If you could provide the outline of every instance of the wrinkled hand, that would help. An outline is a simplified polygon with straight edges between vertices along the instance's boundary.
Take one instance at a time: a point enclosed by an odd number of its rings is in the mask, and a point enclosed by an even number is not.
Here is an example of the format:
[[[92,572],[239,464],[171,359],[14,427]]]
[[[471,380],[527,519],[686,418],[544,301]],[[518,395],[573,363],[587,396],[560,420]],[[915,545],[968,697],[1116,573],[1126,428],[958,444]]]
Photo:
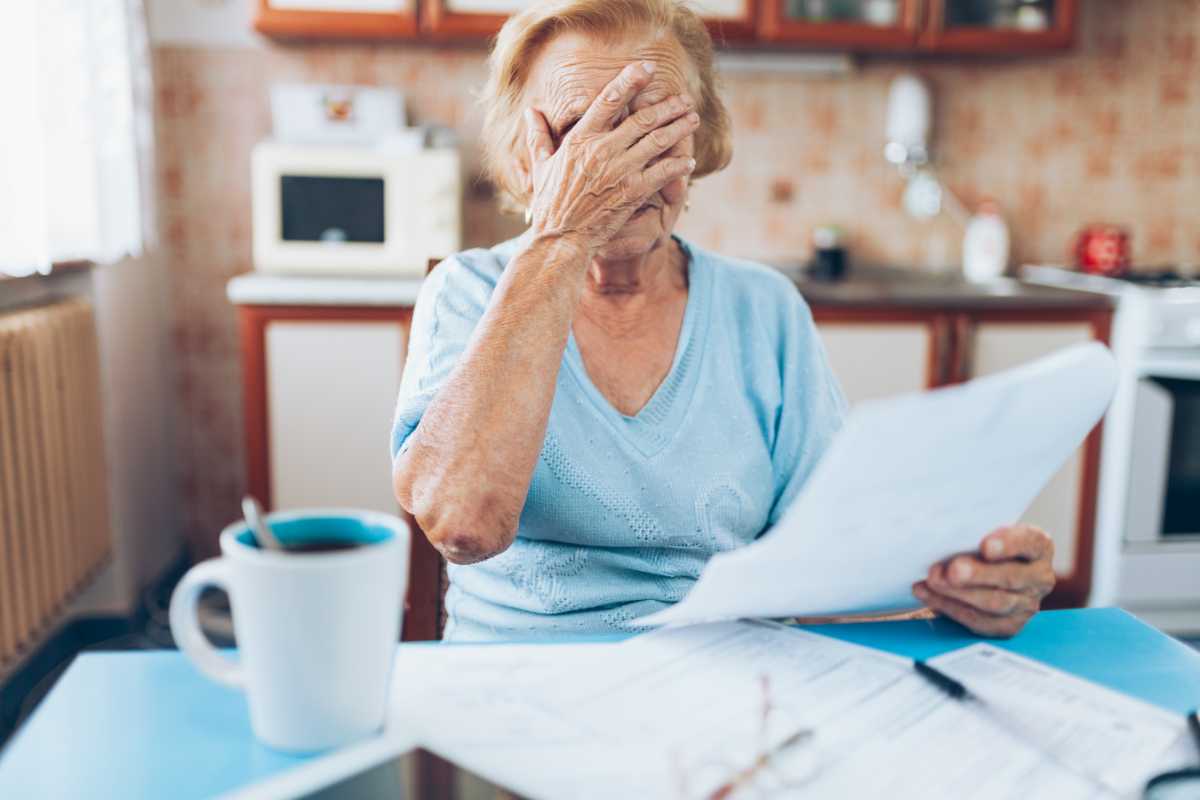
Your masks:
[[[613,124],[648,83],[654,70],[651,62],[629,64],[596,97],[580,120],[564,137],[556,151],[546,118],[532,107],[526,111],[527,142],[530,158],[530,176],[533,186],[531,209],[534,234],[575,235],[582,246],[592,252],[607,243],[643,203],[667,184],[689,174],[696,167],[694,158],[667,153],[699,127],[699,117],[694,111],[694,101],[686,95],[676,95],[631,114],[614,129]]]
[[[913,585],[914,596],[929,608],[953,619],[980,635],[1006,637],[1016,634],[1039,609],[1041,601],[1054,587],[1055,575],[1051,565],[1054,549],[1053,540],[1043,531],[1028,524],[997,529],[982,540],[979,552],[955,556],[933,565],[926,579]]]

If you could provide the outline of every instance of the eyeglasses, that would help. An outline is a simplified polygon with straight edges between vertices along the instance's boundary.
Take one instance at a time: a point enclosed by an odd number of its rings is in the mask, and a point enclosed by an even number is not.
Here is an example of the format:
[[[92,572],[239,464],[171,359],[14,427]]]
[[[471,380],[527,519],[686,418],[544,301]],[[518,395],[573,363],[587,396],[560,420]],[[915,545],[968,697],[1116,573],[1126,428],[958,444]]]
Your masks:
[[[1165,772],[1154,777],[1146,784],[1143,797],[1147,800],[1179,800],[1200,798],[1200,768],[1190,768]],[[1196,746],[1200,751],[1200,708],[1188,714],[1187,722],[1191,735]]]
[[[1146,785],[1143,796],[1144,800],[1194,800],[1200,797],[1200,768],[1192,768],[1166,772],[1153,777]]]
[[[788,718],[772,701],[769,676],[761,675],[760,680],[762,702],[758,723],[758,743],[753,756],[740,762],[717,756],[696,760],[689,766],[683,758],[675,757],[678,795],[682,800],[725,800],[733,798],[773,797],[786,790],[794,790],[811,780],[816,774],[817,756],[814,745],[815,730]]]

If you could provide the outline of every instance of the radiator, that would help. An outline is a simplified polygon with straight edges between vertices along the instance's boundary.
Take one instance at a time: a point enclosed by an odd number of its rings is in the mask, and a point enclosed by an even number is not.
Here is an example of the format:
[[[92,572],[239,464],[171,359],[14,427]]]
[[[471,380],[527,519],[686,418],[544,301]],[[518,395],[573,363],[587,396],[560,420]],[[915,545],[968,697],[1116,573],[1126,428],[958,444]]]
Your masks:
[[[100,398],[100,376],[94,319],[90,305],[85,300],[73,299],[38,307],[0,312],[0,667],[13,661],[59,620],[67,604],[106,560],[111,548]]]

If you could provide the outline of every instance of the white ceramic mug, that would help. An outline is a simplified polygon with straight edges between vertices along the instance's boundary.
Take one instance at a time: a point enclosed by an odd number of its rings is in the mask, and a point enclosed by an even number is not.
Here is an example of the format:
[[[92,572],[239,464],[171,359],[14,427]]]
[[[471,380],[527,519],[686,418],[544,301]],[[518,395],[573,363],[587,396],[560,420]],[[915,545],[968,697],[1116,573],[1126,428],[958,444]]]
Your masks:
[[[339,746],[375,733],[384,723],[390,674],[400,630],[409,559],[409,529],[402,520],[382,513],[333,509],[313,509],[267,515],[266,521],[284,545],[329,540],[355,544],[353,548],[320,552],[281,553],[259,549],[245,522],[229,525],[220,536],[221,557],[196,564],[177,585],[170,603],[170,625],[178,647],[211,679],[246,691],[253,733],[268,746],[289,752],[311,752]],[[237,662],[222,656],[203,636],[195,616],[200,593],[207,587],[219,587],[229,594],[238,649]]]

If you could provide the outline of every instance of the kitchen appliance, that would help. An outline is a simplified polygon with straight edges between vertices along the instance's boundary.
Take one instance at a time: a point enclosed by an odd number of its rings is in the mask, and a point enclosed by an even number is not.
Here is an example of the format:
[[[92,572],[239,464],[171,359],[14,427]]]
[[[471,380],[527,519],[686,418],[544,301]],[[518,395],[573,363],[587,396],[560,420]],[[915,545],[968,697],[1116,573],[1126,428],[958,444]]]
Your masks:
[[[253,238],[256,270],[335,274],[368,273],[422,277],[429,261],[461,250],[461,170],[459,153],[453,148],[428,149],[287,144],[266,140],[255,147],[252,158]]]
[[[271,86],[270,97],[273,134],[276,141],[293,143],[352,144],[372,144],[402,131],[405,126],[405,99],[402,93],[390,88],[329,84],[277,83]]]
[[[1132,272],[1120,278],[1091,275],[1055,267],[1033,266],[1022,269],[1022,277],[1029,282],[1110,294],[1117,302],[1111,342],[1120,370],[1118,390],[1105,422],[1097,511],[1096,555],[1092,605],[1118,604],[1175,633],[1200,633],[1200,280],[1178,271]]]

